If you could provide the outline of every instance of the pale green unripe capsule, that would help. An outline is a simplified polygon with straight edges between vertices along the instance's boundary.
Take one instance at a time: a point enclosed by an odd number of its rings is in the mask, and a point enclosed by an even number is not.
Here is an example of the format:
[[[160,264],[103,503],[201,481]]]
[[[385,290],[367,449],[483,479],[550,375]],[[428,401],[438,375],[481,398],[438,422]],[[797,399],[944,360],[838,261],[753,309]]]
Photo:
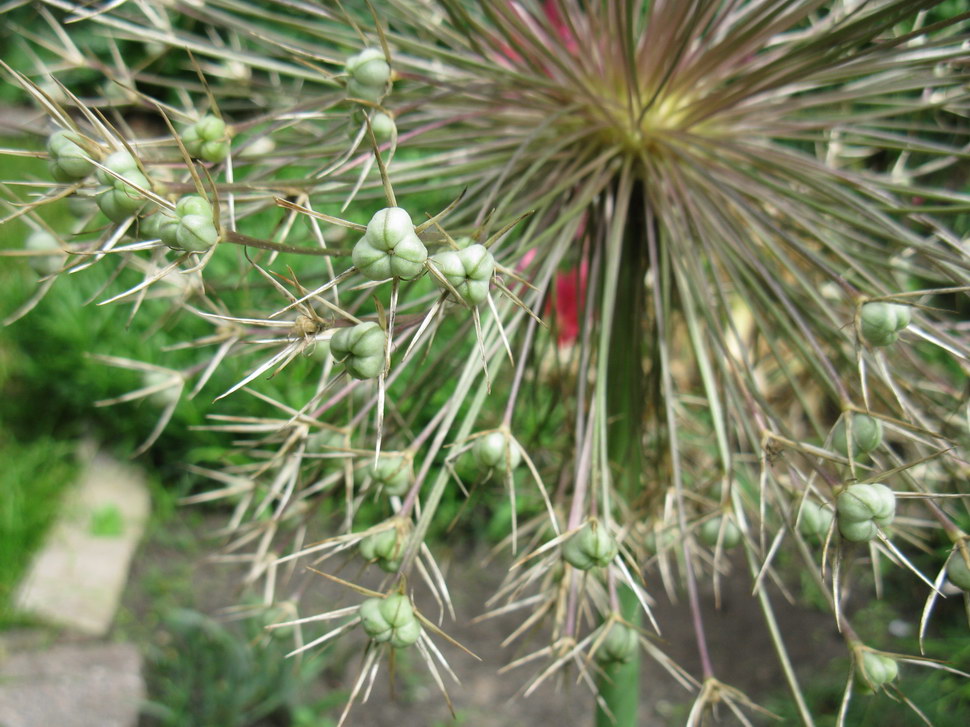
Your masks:
[[[401,496],[407,492],[411,483],[412,477],[410,462],[406,455],[391,453],[381,454],[376,465],[370,464],[369,471],[371,476],[375,483],[383,487],[385,493],[389,495]]]
[[[137,163],[130,153],[125,150],[119,150],[114,152],[104,159],[102,165],[116,174],[122,176],[130,178],[132,173],[140,173]],[[107,173],[103,169],[98,169],[94,172],[97,179],[104,184],[113,185],[118,181],[117,178]]]
[[[880,528],[888,527],[893,522],[895,511],[895,496],[891,489],[883,485],[877,483],[851,485],[838,495],[836,502],[838,527],[844,538],[854,542],[863,542],[873,539]]]
[[[346,442],[344,434],[339,431],[330,429],[323,429],[308,435],[305,450],[312,453],[318,453],[337,452],[345,448]]]
[[[29,265],[40,275],[45,276],[54,274],[60,271],[64,260],[66,256],[57,238],[53,235],[43,230],[38,230],[31,233],[25,241],[25,249],[37,252],[52,252],[56,254],[33,256],[28,258]]]
[[[360,541],[358,548],[362,557],[368,561],[377,563],[381,569],[392,573],[397,571],[400,567],[404,543],[400,538],[396,528],[390,528],[367,536]]]
[[[145,200],[139,191],[129,184],[118,179],[111,178],[111,185],[101,190],[96,199],[100,209],[112,221],[121,222],[131,216],[143,206]],[[144,189],[150,189],[150,183],[138,170],[125,170],[126,180]]]
[[[382,372],[384,364],[384,349],[387,341],[385,333],[376,322],[365,322],[352,327],[342,328],[333,335],[330,342],[330,350],[335,361],[343,364],[350,375],[359,379],[376,378]]]
[[[379,210],[368,224],[364,235],[354,247],[352,255],[354,264],[361,274],[371,280],[378,281],[394,277],[409,279],[420,276],[427,258],[427,249],[418,237],[409,214],[403,208],[392,207]]]
[[[810,500],[806,500],[803,505],[799,525],[799,530],[802,535],[808,538],[816,538],[821,539],[825,537],[831,526],[834,516],[832,511],[821,506]]]
[[[358,611],[364,631],[377,643],[389,642],[394,648],[403,648],[412,644],[419,638],[422,631],[409,600],[403,594],[391,594],[383,598],[371,598],[364,601]]]
[[[213,210],[211,205],[204,197],[197,195],[188,195],[179,199],[176,205],[176,215],[179,217],[184,217],[188,215],[195,215],[213,217]]]
[[[50,157],[49,168],[54,179],[60,182],[76,181],[85,178],[95,170],[95,166],[79,142],[79,137],[74,133],[64,130],[60,130],[51,135],[48,140],[47,147]]]
[[[866,651],[862,657],[860,673],[864,680],[867,678],[872,684],[876,688],[895,680],[898,674],[898,666],[895,660],[890,657],[884,655]]]
[[[383,112],[375,111],[369,115],[371,129],[377,141],[381,143],[388,141],[396,134],[396,126],[394,121],[391,116]],[[359,129],[365,125],[364,112],[359,109],[353,115],[354,125],[351,127],[350,134],[352,138],[356,136]]]
[[[636,653],[639,643],[637,632],[632,628],[618,621],[612,623],[606,635],[596,652],[596,659],[603,665],[628,663]]]
[[[947,565],[947,576],[950,582],[957,587],[965,591],[970,591],[970,571],[959,550],[955,550]]]
[[[494,272],[494,258],[486,248],[479,244],[471,244],[459,250],[447,250],[430,257],[431,262],[465,302],[473,306],[484,302],[488,295],[489,286]],[[436,283],[443,289],[446,289],[442,282],[436,279]]]
[[[911,310],[909,306],[877,301],[863,304],[860,316],[862,336],[871,344],[875,346],[889,346],[898,339],[899,332],[908,326],[911,321]]]
[[[881,444],[883,437],[883,428],[880,420],[862,413],[853,413],[852,418],[852,433],[853,455],[867,454],[873,451]],[[845,416],[835,426],[832,433],[832,447],[844,456],[849,456],[849,450],[846,429]]]
[[[228,128],[224,121],[212,115],[207,115],[184,130],[181,137],[182,143],[191,156],[212,162],[221,162],[228,156],[230,148]]]
[[[483,467],[504,470],[515,470],[521,462],[521,452],[518,445],[505,431],[495,431],[484,435],[476,439],[472,451],[479,464]]]
[[[652,529],[647,532],[643,539],[643,546],[648,553],[652,555],[667,550],[677,543],[677,531],[674,529],[668,529],[657,531]]]
[[[721,542],[723,549],[730,549],[735,547],[741,543],[741,531],[731,519],[725,520],[720,516],[708,520],[701,525],[699,532],[700,537],[703,542],[710,547],[716,547],[723,523],[723,537]]]
[[[218,243],[219,235],[211,217],[191,214],[181,218],[176,229],[176,244],[178,249],[194,252],[205,252]]]
[[[357,99],[370,102],[376,104],[380,103],[385,94],[385,86],[370,86],[362,84],[352,78],[348,83],[347,88],[347,94],[348,98]]]
[[[148,387],[160,386],[166,384],[165,388],[163,388],[150,394],[147,398],[151,403],[157,407],[162,409],[175,404],[180,400],[181,388],[172,384],[172,375],[159,371],[148,371],[143,374],[142,378],[143,386]]]
[[[349,57],[346,62],[345,69],[353,81],[361,86],[373,88],[384,89],[390,78],[390,67],[382,50],[377,48],[366,48],[359,53]]]
[[[618,553],[618,546],[616,542],[603,525],[597,521],[589,521],[565,542],[562,549],[563,559],[570,564],[580,570],[587,571],[594,567],[606,567]]]

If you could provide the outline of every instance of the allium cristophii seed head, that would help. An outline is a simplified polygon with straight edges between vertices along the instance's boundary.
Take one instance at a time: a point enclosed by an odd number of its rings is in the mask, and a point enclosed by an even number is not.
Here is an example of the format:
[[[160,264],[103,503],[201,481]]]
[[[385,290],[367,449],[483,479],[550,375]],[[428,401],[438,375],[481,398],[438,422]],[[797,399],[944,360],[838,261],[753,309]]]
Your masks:
[[[366,278],[377,281],[394,277],[410,279],[422,274],[428,256],[427,249],[418,237],[410,216],[405,209],[396,207],[382,209],[374,215],[368,224],[364,235],[353,249],[353,263]]]
[[[562,548],[563,559],[579,570],[587,571],[595,567],[606,567],[616,556],[618,552],[618,546],[615,540],[603,524],[597,521],[590,521],[585,524],[565,542]]]
[[[846,416],[852,416],[852,456],[871,453],[881,444],[883,436],[883,428],[880,420],[867,414],[855,413]],[[845,416],[838,421],[832,433],[832,444],[836,451],[845,456],[849,456],[849,449]]]
[[[340,328],[330,340],[330,351],[335,361],[344,365],[348,373],[355,378],[362,379],[375,378],[380,375],[384,365],[384,351],[387,341],[386,334],[376,322],[366,322],[350,327]]]
[[[888,527],[893,521],[895,513],[896,499],[892,490],[884,485],[876,483],[851,485],[838,495],[836,502],[837,506],[837,517],[839,530],[845,539],[855,542],[864,542],[874,538],[880,529]]]

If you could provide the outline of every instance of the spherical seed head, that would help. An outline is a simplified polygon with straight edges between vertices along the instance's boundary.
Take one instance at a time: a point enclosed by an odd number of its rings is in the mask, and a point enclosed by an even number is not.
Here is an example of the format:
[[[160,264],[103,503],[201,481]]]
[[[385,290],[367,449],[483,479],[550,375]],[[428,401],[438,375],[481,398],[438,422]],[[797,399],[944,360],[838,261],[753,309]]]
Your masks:
[[[382,50],[377,48],[366,48],[359,53],[348,58],[345,67],[346,72],[351,76],[352,80],[363,86],[383,89],[390,78],[390,67]]]
[[[194,252],[205,252],[218,243],[219,237],[211,216],[189,214],[181,218],[176,229],[176,243],[179,249]]]
[[[965,591],[970,591],[970,571],[959,550],[955,550],[952,555],[947,565],[947,576],[950,582],[957,587]]]
[[[508,434],[502,431],[494,431],[480,437],[475,441],[473,452],[478,462],[484,467],[504,470],[508,469],[513,470],[518,467],[521,462],[521,452],[517,443],[512,440]]]
[[[635,630],[621,622],[613,622],[596,652],[596,657],[599,662],[604,664],[617,663],[626,663],[630,661],[636,652],[639,643],[638,636]]]
[[[189,215],[195,215],[213,217],[212,205],[203,197],[198,195],[186,195],[179,199],[176,205],[176,216],[183,217]]]
[[[38,230],[31,233],[25,241],[25,249],[40,252],[56,252],[56,254],[37,256],[31,256],[28,260],[31,267],[40,275],[51,275],[60,271],[65,255],[57,238],[53,235],[43,230]]]

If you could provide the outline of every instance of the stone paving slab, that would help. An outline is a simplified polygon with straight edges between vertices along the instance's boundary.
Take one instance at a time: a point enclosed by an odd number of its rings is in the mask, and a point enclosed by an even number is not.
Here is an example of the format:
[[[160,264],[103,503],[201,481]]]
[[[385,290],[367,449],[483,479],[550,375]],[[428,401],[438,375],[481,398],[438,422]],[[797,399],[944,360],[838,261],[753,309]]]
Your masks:
[[[129,644],[84,643],[58,646],[39,651],[30,651],[0,656],[0,727],[133,727],[137,725],[140,706],[145,697],[145,689],[141,673],[141,658],[135,647]]]
[[[142,472],[102,454],[94,454],[78,483],[66,495],[58,518],[35,557],[15,596],[15,609],[44,621],[92,636],[103,636],[110,628],[126,581],[130,561],[142,535],[149,513],[150,497]]]

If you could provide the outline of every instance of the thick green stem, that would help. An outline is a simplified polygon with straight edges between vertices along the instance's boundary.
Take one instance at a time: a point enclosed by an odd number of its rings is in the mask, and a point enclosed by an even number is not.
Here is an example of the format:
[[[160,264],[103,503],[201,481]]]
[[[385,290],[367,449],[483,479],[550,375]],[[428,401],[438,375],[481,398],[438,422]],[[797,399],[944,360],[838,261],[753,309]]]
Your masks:
[[[643,196],[638,186],[634,185],[630,200],[615,290],[615,302],[608,351],[607,380],[597,384],[607,386],[608,440],[608,453],[612,468],[612,483],[614,490],[628,502],[635,501],[643,486],[643,468],[642,445],[645,399],[642,345],[645,297],[644,280],[646,269],[646,220],[642,204]],[[638,724],[640,655],[639,649],[629,662],[607,667],[599,680],[598,687],[609,712],[597,707],[596,727],[634,727]],[[630,626],[639,627],[642,621],[642,612],[635,594],[626,586],[617,585],[619,611]]]

